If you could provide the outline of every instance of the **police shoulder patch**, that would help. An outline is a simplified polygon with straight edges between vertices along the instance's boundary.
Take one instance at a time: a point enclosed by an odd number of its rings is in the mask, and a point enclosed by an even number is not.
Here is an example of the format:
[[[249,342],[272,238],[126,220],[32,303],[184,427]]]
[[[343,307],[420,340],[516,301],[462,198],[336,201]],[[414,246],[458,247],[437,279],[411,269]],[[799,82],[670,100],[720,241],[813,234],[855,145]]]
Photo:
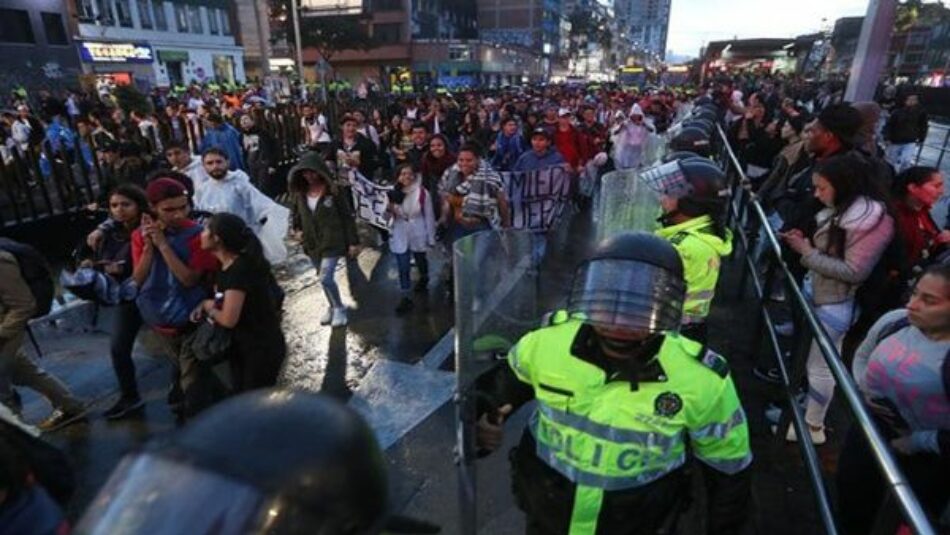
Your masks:
[[[667,391],[662,393],[657,396],[654,403],[655,413],[657,416],[672,417],[682,410],[683,406],[682,398],[676,393]]]
[[[728,361],[721,355],[711,350],[704,348],[700,360],[703,365],[711,370],[722,378],[726,378],[730,371]]]

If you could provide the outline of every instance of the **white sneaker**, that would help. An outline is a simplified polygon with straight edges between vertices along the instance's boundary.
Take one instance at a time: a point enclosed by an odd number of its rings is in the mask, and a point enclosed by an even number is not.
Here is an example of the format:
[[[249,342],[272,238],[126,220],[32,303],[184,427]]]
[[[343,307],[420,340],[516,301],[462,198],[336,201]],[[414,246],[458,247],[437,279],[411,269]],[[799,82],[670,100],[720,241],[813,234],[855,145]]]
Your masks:
[[[334,308],[332,312],[332,320],[330,324],[333,328],[345,326],[348,324],[348,319],[346,314],[346,310],[343,306],[339,308]]]
[[[326,326],[330,324],[332,320],[332,314],[333,308],[326,308],[324,315],[320,319],[320,325]]]
[[[815,446],[823,445],[827,439],[825,432],[824,427],[817,430],[806,424],[808,426],[812,441]],[[786,440],[789,442],[797,442],[798,438],[794,426],[790,425],[786,434]]]

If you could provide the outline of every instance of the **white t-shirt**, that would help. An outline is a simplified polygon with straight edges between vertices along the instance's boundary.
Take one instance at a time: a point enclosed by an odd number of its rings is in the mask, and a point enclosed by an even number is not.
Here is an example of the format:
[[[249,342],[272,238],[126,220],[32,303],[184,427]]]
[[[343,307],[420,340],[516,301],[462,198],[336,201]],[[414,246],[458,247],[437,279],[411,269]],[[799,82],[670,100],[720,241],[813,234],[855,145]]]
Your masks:
[[[306,197],[308,207],[311,212],[315,210],[322,196],[312,196],[308,194]]]
[[[313,120],[309,120],[306,118],[302,118],[301,125],[309,130],[310,138],[313,143],[327,143],[331,142],[331,138],[327,131],[327,122],[325,117],[322,113],[313,118]]]

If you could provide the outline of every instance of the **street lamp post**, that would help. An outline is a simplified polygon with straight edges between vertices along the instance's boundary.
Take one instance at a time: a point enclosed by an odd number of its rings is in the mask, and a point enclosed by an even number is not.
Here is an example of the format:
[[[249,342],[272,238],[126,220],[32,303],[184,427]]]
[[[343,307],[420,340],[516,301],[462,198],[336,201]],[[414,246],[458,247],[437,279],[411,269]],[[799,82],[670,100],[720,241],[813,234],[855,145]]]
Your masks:
[[[303,81],[304,77],[302,51],[301,32],[300,28],[298,0],[291,0],[291,13],[295,39],[295,46],[297,70],[299,79]]]

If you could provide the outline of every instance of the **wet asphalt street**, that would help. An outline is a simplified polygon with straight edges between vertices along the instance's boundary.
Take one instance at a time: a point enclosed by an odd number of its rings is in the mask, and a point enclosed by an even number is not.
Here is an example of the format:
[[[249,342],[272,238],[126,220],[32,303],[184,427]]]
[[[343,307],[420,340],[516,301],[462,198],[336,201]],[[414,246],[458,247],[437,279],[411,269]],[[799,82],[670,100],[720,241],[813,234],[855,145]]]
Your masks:
[[[432,281],[428,294],[416,295],[417,308],[402,318],[393,314],[399,295],[394,257],[375,246],[367,248],[336,275],[350,310],[350,324],[345,330],[319,326],[318,320],[327,306],[308,260],[297,254],[278,275],[287,292],[284,327],[290,350],[281,381],[284,386],[328,393],[372,409],[372,404],[395,404],[384,408],[398,415],[407,399],[425,398],[430,384],[433,392],[452,384],[451,357],[440,368],[421,372],[426,363],[421,361],[451,327],[454,313],[441,288],[442,255],[433,254]],[[58,325],[40,325],[35,328],[44,355],[40,364],[93,403],[89,420],[47,435],[48,440],[63,448],[75,462],[79,486],[69,514],[78,517],[124,453],[177,428],[165,402],[170,367],[146,335],[140,337],[135,356],[139,384],[147,403],[140,416],[110,423],[98,415],[118,396],[108,357],[109,310],[102,310],[94,328],[89,306],[64,315]],[[726,262],[711,321],[711,344],[728,356],[748,415],[755,454],[753,532],[777,535],[820,532],[815,509],[796,447],[774,440],[762,415],[766,403],[780,394],[777,388],[752,379],[751,368],[764,350],[761,337],[754,327],[757,314],[749,288],[739,293],[738,261]],[[453,405],[445,395],[408,434],[397,435],[387,449],[393,510],[440,524],[446,534],[456,533],[457,490],[453,451],[455,437]],[[506,454],[498,453],[478,462],[480,533],[496,535],[523,533],[523,520],[511,496]],[[548,247],[543,288],[547,308],[553,308],[564,296],[575,264],[593,244],[592,224],[587,214],[571,215]],[[846,429],[837,407],[833,406],[831,444],[818,451],[829,476],[833,475],[838,442]],[[49,409],[45,401],[24,390],[27,420],[40,420]],[[511,422],[505,439],[510,446],[517,441],[528,411],[522,410]],[[696,514],[702,505],[700,500],[680,526],[680,533],[696,533],[702,526]],[[373,243],[373,232],[365,234],[365,243]],[[387,390],[401,390],[395,398]]]

